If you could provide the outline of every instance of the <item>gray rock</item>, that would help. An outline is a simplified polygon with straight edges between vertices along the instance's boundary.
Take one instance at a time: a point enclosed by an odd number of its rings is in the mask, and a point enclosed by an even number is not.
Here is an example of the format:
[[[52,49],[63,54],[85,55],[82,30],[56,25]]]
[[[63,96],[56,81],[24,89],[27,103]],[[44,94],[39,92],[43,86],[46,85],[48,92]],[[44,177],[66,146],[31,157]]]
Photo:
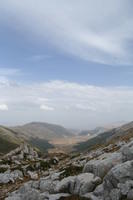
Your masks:
[[[115,188],[116,189],[112,189],[110,193],[110,199],[113,200],[120,200],[121,198],[121,194],[119,189]]]
[[[38,156],[38,155],[36,151],[29,145],[25,143],[23,144],[22,144],[17,148],[4,156],[5,159],[9,159],[13,161],[14,163],[17,159],[17,161],[23,161],[25,159],[33,160],[39,157]]]
[[[81,174],[77,176],[69,177],[64,179],[60,182],[57,184],[56,189],[57,192],[64,192],[74,194],[80,195],[80,196],[85,194],[89,192],[92,192],[95,188],[95,187],[101,183],[101,179],[98,177],[94,177],[94,174],[88,173],[85,173]]]
[[[41,178],[39,182],[39,187],[41,192],[46,192],[53,193],[57,184],[58,184],[58,181],[54,181],[48,177],[44,178]]]
[[[102,178],[108,173],[111,168],[120,163],[121,163],[122,159],[121,153],[109,153],[107,154],[108,153],[104,154],[97,159],[99,160],[92,160],[88,162],[87,163],[84,168],[83,171],[84,172],[88,172],[92,173],[96,176],[98,176]]]
[[[69,194],[63,193],[57,194],[53,194],[43,193],[40,195],[40,199],[43,200],[47,199],[50,200],[59,200],[62,196],[62,198],[65,197],[67,197],[71,195]]]
[[[22,200],[21,196],[11,196],[13,197],[8,197],[4,199],[6,200]]]
[[[132,189],[133,184],[132,179],[133,181],[133,161],[127,161],[127,162],[120,164],[111,169],[109,173],[105,176],[103,183],[104,191],[104,195],[105,199],[107,196],[109,200],[111,199],[112,200],[111,197],[113,194],[114,189],[116,189],[115,192],[117,196],[114,197],[114,199],[120,199],[122,195],[122,197],[124,197],[126,196],[130,189],[131,187]]]
[[[103,184],[101,184],[97,186],[93,193],[94,195],[99,197],[103,197],[104,191]]]
[[[101,179],[98,177],[94,177],[94,174],[88,173],[84,173],[82,174],[77,176],[75,180],[75,184],[73,194],[79,194],[80,196],[87,193],[92,192],[95,188],[95,187],[101,183]]]
[[[133,180],[129,180],[129,181],[124,182],[126,183],[119,183],[118,186],[119,190],[120,189],[122,195],[125,195],[123,196],[127,195],[131,188],[133,188]]]
[[[115,187],[117,187],[117,184],[120,183],[125,183],[126,181],[133,180],[133,161],[128,161],[124,163],[118,165],[113,168],[112,169],[107,175],[104,180],[104,184],[105,183],[104,185],[109,185],[107,184],[110,183]]]
[[[65,178],[61,181],[57,183],[55,190],[57,193],[71,193],[72,194],[74,190],[74,187],[76,176],[71,176],[66,178]]]
[[[17,170],[12,171],[12,173],[9,169],[9,171],[7,171],[4,173],[0,173],[0,183],[3,184],[9,183],[10,181],[14,183],[16,181],[14,180],[21,179],[22,180],[23,179],[23,175],[21,171]]]
[[[38,174],[35,172],[28,171],[27,173],[30,177],[32,180],[37,180],[38,178]]]
[[[5,199],[8,200],[40,200],[40,195],[39,191],[34,189],[32,189],[28,190],[26,193],[22,193],[18,194],[20,193],[15,193],[11,194],[8,198]]]
[[[133,160],[133,141],[130,142],[122,147],[120,150],[122,154],[122,161],[124,162],[128,161]]]

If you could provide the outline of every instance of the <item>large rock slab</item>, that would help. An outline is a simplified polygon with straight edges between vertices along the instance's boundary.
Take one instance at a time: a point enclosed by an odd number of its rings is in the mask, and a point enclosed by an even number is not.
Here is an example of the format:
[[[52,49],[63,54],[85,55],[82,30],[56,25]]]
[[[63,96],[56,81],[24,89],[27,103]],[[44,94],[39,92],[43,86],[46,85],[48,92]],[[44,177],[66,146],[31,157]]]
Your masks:
[[[11,172],[9,169],[8,171],[7,171],[4,173],[0,173],[0,183],[2,184],[6,184],[10,182],[14,183],[17,179],[21,179],[22,181],[23,177],[23,173],[19,170],[15,170]]]
[[[92,173],[96,176],[103,178],[110,170],[113,167],[118,164],[122,162],[122,157],[121,153],[105,153],[96,160],[97,159],[92,160],[88,162],[87,163],[84,168],[83,171],[84,172]]]
[[[112,200],[112,195],[115,195],[115,197],[113,197],[113,200],[118,200],[122,198],[127,198],[127,196],[131,197],[131,191],[133,187],[133,161],[127,161],[127,162],[120,164],[111,169],[111,170],[105,177],[103,182],[104,192],[104,199]]]
[[[131,160],[133,160],[133,141],[130,142],[122,147],[120,150],[122,154],[122,161],[125,162]]]
[[[90,173],[84,173],[82,174],[81,174],[77,176],[69,177],[64,179],[57,184],[56,189],[57,192],[65,192],[67,193],[80,195],[80,196],[85,194],[89,192],[92,192],[95,188],[95,187],[101,183],[101,179],[99,177],[95,177],[94,174]]]
[[[15,192],[13,193],[7,198],[4,200],[41,200],[39,191],[34,189],[29,189],[31,190],[27,190],[24,194],[24,192]]]

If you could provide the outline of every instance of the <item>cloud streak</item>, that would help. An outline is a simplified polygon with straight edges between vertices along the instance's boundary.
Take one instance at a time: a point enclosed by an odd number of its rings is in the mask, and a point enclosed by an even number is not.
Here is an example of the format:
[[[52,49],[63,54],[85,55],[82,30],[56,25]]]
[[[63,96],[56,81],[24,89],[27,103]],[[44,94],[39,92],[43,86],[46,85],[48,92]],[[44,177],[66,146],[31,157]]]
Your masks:
[[[8,110],[8,106],[5,104],[0,104],[0,111],[7,111]]]
[[[46,105],[42,104],[40,107],[41,110],[50,111],[54,111],[54,108]]]
[[[66,53],[85,60],[107,64],[115,65],[128,64],[133,64],[132,51],[130,45],[133,39],[133,16],[131,8],[132,6],[132,2],[128,0],[127,1],[113,0],[109,2],[105,0],[97,1],[99,0],[84,0],[84,2],[80,0],[77,1],[73,0],[69,1],[61,0],[50,1],[42,0],[38,0],[37,2],[32,0],[23,0],[22,2],[15,0],[6,0],[0,2],[0,12],[4,20],[8,21],[16,29],[17,25],[19,31],[24,33],[30,38],[37,39],[40,43],[45,44],[46,40],[59,51]]]

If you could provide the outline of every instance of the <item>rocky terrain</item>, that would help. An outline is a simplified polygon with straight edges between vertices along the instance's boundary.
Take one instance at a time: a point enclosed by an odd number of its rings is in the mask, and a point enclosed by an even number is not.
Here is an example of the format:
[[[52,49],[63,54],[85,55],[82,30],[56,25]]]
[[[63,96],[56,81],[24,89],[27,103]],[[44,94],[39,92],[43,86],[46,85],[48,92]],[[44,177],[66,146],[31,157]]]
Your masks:
[[[124,126],[114,131],[119,135],[119,141],[112,139],[106,142],[106,145],[99,146],[91,150],[79,153],[73,152],[70,154],[42,154],[28,144],[24,143],[14,150],[4,156],[1,157],[0,164],[0,199],[13,200],[84,200],[133,200],[133,140],[131,132],[132,127],[132,123]]]

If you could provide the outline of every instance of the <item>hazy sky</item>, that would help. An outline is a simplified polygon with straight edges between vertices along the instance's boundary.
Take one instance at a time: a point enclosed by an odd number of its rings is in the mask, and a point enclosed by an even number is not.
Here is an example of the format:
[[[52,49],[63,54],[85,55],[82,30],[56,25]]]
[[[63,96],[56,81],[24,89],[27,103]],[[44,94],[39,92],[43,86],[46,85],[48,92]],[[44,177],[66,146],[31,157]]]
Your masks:
[[[128,0],[113,0],[109,1],[105,0],[11,0],[1,0],[0,3],[0,124],[7,124],[11,125],[20,124],[31,121],[43,121],[60,124],[72,128],[92,128],[96,126],[123,120],[129,121],[133,119],[133,21],[133,2]]]

